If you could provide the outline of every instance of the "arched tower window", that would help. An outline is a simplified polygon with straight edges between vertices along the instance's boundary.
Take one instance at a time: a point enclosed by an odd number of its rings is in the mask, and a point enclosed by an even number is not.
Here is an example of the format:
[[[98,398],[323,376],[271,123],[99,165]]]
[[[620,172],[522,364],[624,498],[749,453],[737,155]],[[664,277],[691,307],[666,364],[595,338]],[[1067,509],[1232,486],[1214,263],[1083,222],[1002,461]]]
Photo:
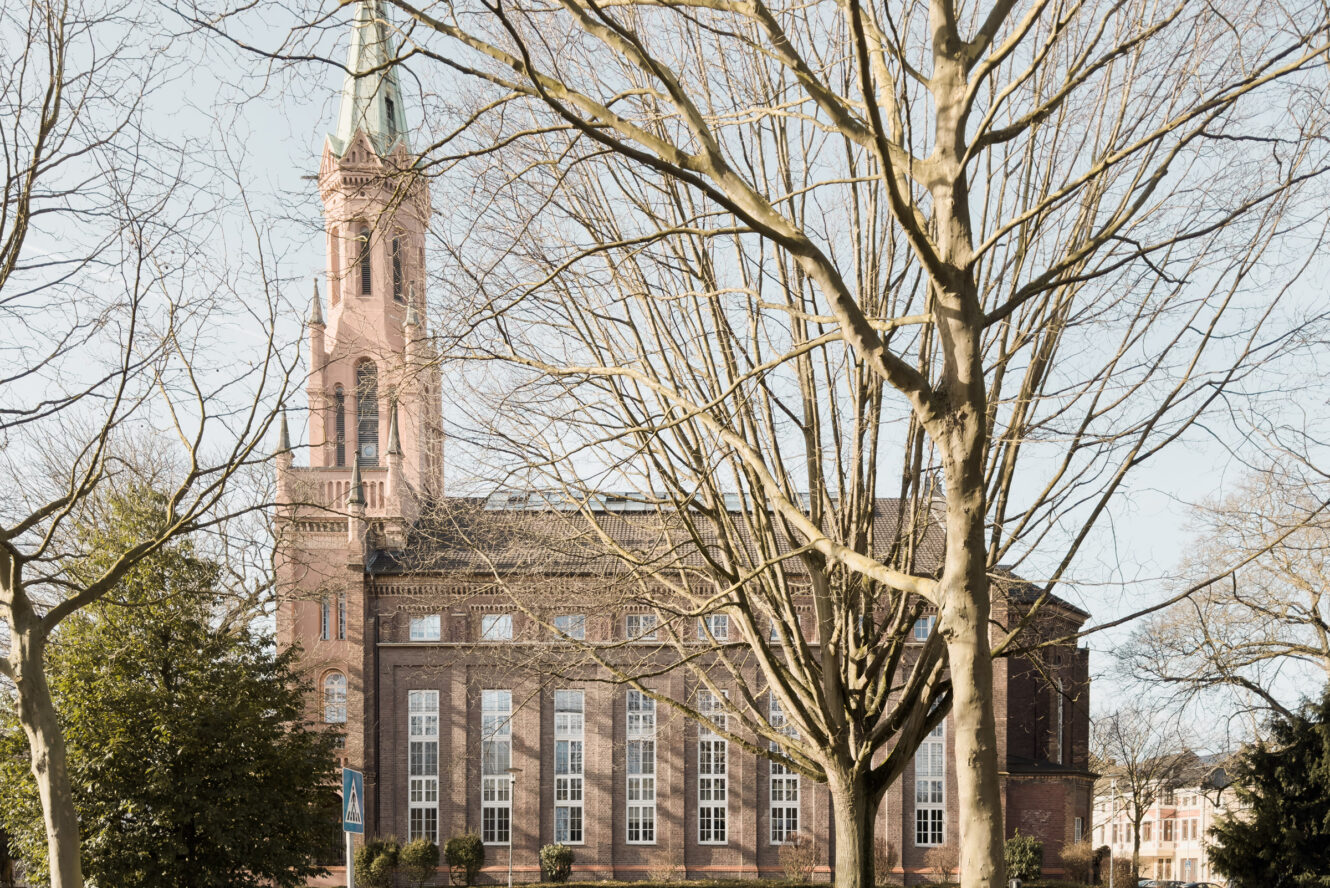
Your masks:
[[[347,679],[341,672],[331,672],[324,677],[323,684],[323,722],[330,724],[344,724],[347,720]]]
[[[335,387],[333,412],[335,455],[335,466],[346,466],[346,420],[345,393],[341,384]]]
[[[392,273],[393,295],[394,300],[400,303],[404,301],[403,288],[404,272],[403,265],[404,260],[403,249],[403,237],[395,236],[392,240]]]
[[[379,438],[377,371],[375,364],[367,358],[357,363],[355,372],[357,403],[357,452],[362,465],[374,466],[378,464]]]
[[[362,226],[357,237],[358,249],[358,262],[360,282],[360,294],[364,296],[372,295],[371,273],[370,229]]]

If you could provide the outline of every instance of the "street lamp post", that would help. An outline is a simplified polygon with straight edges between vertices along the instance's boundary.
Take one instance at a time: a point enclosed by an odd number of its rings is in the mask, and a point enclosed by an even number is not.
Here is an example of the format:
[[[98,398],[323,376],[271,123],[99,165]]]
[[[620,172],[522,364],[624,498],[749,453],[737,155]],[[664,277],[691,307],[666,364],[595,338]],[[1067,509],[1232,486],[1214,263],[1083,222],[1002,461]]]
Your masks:
[[[507,887],[512,888],[513,884],[512,864],[513,856],[514,822],[515,790],[517,775],[521,773],[521,769],[511,767],[506,770],[510,780],[509,794],[508,876]]]

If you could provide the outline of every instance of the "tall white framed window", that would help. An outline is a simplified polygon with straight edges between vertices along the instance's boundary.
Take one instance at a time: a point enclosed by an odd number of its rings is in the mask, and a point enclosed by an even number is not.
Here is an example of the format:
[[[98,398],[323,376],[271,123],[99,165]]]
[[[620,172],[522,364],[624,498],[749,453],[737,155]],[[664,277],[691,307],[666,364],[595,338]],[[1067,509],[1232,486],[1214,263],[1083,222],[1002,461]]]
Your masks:
[[[481,641],[510,641],[513,636],[513,620],[511,614],[484,614],[481,621]]]
[[[347,600],[345,591],[340,591],[337,597],[337,640],[346,640]]]
[[[801,812],[799,775],[782,763],[773,760],[769,762],[770,843],[774,845],[783,844],[789,835],[798,832]],[[778,699],[772,693],[769,697],[769,710],[768,723],[775,729],[790,736],[795,736],[793,728],[788,725]],[[769,746],[774,752],[780,749],[779,744],[773,741]]]
[[[728,835],[728,742],[713,731],[704,723],[699,723],[698,732],[698,841],[702,844],[726,844]],[[723,701],[710,692],[703,690],[698,693],[698,712],[722,729],[727,728],[727,716]]]
[[[556,690],[554,694],[555,761],[554,770],[554,842],[566,844],[582,844],[584,840],[584,761],[584,692],[580,690]]]
[[[330,596],[324,594],[321,598],[320,609],[320,640],[329,640],[331,637],[332,605]]]
[[[347,720],[347,680],[344,674],[340,672],[331,672],[324,677],[323,684],[323,722],[330,724],[344,724]]]
[[[585,640],[586,615],[582,614],[557,615],[552,622],[556,632],[563,636],[577,640]]]
[[[438,843],[438,795],[439,783],[438,770],[439,692],[435,690],[409,690],[408,696],[408,840],[423,838]]]
[[[1054,738],[1053,759],[1057,764],[1062,764],[1064,759],[1065,701],[1063,680],[1059,677],[1054,677],[1053,681],[1054,707],[1055,711],[1054,722],[1054,728],[1055,734]]]
[[[919,846],[933,846],[945,844],[945,737],[944,724],[939,724],[922,742],[915,755],[915,844]]]
[[[656,641],[658,637],[657,624],[657,616],[653,613],[643,613],[641,614],[627,614],[625,620],[625,630],[626,638],[631,641]]]
[[[411,641],[441,641],[441,616],[437,614],[430,614],[411,618],[409,624],[409,637]]]
[[[729,617],[725,614],[709,614],[699,618],[697,634],[699,641],[706,641],[714,639],[716,641],[728,641],[729,629]]]
[[[511,837],[511,776],[508,772],[511,765],[511,719],[512,695],[510,690],[482,690],[482,841],[487,844],[508,845]]]
[[[626,749],[627,795],[627,829],[626,842],[634,844],[655,844],[656,837],[656,702],[638,690],[628,690],[627,695]]]

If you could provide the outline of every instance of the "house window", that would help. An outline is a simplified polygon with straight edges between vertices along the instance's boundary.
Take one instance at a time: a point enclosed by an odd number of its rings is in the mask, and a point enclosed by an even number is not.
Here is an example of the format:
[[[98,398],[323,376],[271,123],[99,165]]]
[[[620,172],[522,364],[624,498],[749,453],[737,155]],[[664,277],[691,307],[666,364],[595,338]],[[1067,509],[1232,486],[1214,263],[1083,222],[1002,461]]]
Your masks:
[[[403,289],[402,237],[394,237],[391,244],[392,256],[392,273],[393,297],[396,302],[404,302]]]
[[[377,386],[377,367],[372,361],[365,359],[356,364],[357,432],[357,444],[360,463],[364,466],[378,466],[379,417]]]
[[[1064,708],[1065,704],[1064,687],[1061,677],[1055,677],[1053,690],[1055,711],[1054,728],[1055,734],[1054,739],[1053,760],[1059,764],[1063,764],[1064,746]]]
[[[409,637],[411,641],[441,641],[441,617],[438,613],[411,618],[409,624]]]
[[[435,843],[438,841],[438,778],[439,692],[435,690],[409,690],[408,695],[408,765],[408,841],[423,838]]]
[[[626,639],[636,641],[656,641],[658,637],[657,628],[657,618],[655,614],[627,614],[626,619]]]
[[[1152,841],[1152,821],[1145,821],[1141,826],[1141,842],[1148,842]]]
[[[579,845],[584,841],[583,832],[584,770],[583,763],[584,741],[584,692],[580,690],[566,690],[554,692],[555,724],[554,810],[554,842]]]
[[[627,695],[626,753],[627,789],[627,842],[637,844],[654,844],[656,812],[656,720],[656,703],[638,690],[628,690]]]
[[[711,730],[705,723],[699,723],[698,734],[698,842],[704,844],[723,844],[727,842],[728,811],[728,745],[725,739]],[[708,691],[700,691],[697,703],[699,713],[723,730],[727,727],[727,715],[724,709],[724,702]]]
[[[320,603],[320,640],[329,640],[331,636],[331,622],[332,618],[331,609],[331,600],[329,595],[322,595]]]
[[[913,640],[922,642],[927,640],[931,633],[936,623],[936,615],[926,615],[918,618],[915,622],[913,628]]]
[[[945,742],[944,725],[940,724],[924,739],[915,755],[915,843],[919,846],[934,846],[945,844]]]
[[[564,615],[556,616],[553,622],[555,630],[562,635],[577,640],[585,640],[585,615],[581,614],[574,615]]]
[[[777,845],[784,843],[789,835],[798,832],[800,816],[799,775],[791,770],[783,763],[772,760],[769,764],[770,778],[770,842]],[[774,695],[769,695],[769,724],[775,729],[793,737],[795,732],[787,723],[779,702]],[[773,741],[770,745],[771,751],[780,751],[780,745]]]
[[[346,620],[347,616],[346,599],[346,591],[338,592],[337,601],[337,638],[340,640],[346,640]]]
[[[344,724],[347,720],[347,679],[341,672],[331,672],[323,680],[323,722],[330,724]]]
[[[345,392],[342,386],[338,385],[335,389],[334,396],[334,430],[335,462],[337,466],[346,466],[346,452],[345,448],[346,434],[346,421]]]
[[[370,238],[370,230],[366,227],[361,227],[356,242],[358,251],[357,264],[359,268],[360,286],[360,295],[365,296],[371,295],[372,289]]]
[[[513,636],[512,614],[484,614],[481,621],[481,641],[510,641]]]
[[[728,639],[729,618],[724,614],[710,614],[698,619],[698,639],[704,641],[713,639],[717,641],[724,641]]]
[[[1162,841],[1166,842],[1170,842],[1174,840],[1174,822],[1172,819],[1162,820]]]
[[[1080,842],[1083,836],[1083,818],[1079,817],[1075,817],[1073,827],[1073,842]]]
[[[482,841],[487,844],[509,845],[511,833],[511,776],[508,772],[511,765],[511,690],[483,690],[482,696]]]

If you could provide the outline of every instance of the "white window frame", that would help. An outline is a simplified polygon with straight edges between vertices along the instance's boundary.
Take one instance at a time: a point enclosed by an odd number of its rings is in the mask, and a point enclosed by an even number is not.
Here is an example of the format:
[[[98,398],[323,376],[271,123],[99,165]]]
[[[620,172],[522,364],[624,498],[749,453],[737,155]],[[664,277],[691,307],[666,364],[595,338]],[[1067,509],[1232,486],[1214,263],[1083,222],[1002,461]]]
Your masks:
[[[1059,764],[1064,764],[1064,735],[1065,725],[1064,720],[1065,716],[1064,707],[1065,701],[1063,680],[1059,677],[1053,677],[1053,691],[1055,695],[1055,707],[1056,711],[1055,722],[1054,761]]]
[[[913,640],[919,642],[925,642],[931,634],[936,622],[936,615],[929,614],[917,618],[913,626],[912,633]]]
[[[332,616],[331,611],[332,607],[331,596],[325,594],[321,596],[320,607],[320,640],[330,640],[331,636],[331,624]]]
[[[439,741],[439,690],[408,690],[408,842],[422,837],[436,844],[439,840],[438,829],[439,773],[438,763]]]
[[[586,614],[565,614],[554,617],[553,623],[556,633],[574,640],[585,640]]]
[[[658,640],[658,622],[657,615],[653,613],[635,613],[625,615],[625,638],[630,641],[641,642],[654,642]]]
[[[723,845],[728,843],[728,744],[725,738],[715,733],[704,723],[698,722],[697,794],[697,811],[698,843],[706,845]],[[700,690],[697,699],[698,713],[708,718],[721,729],[727,729],[727,715],[724,701],[709,691]]]
[[[347,598],[347,593],[344,591],[340,591],[337,597],[337,640],[346,640]]]
[[[626,763],[626,796],[625,839],[628,844],[651,845],[656,843],[657,785],[656,701],[640,691],[629,689],[626,696]]]
[[[430,614],[412,617],[409,621],[409,641],[440,641],[442,637],[442,623],[440,614]]]
[[[697,635],[699,641],[712,641],[723,642],[729,640],[729,616],[725,614],[708,614],[698,618]]]
[[[782,846],[790,834],[798,833],[801,823],[801,791],[799,774],[780,762],[769,759],[769,844]],[[792,737],[798,736],[793,728],[788,725],[779,701],[774,694],[769,694],[769,706],[768,723],[773,728]],[[780,751],[780,744],[772,740],[769,747],[773,751]]]
[[[346,675],[339,671],[328,672],[324,677],[321,688],[323,701],[323,721],[327,724],[345,724],[347,720],[347,691],[348,685]],[[329,683],[340,678],[340,687],[329,689]]]
[[[555,738],[553,798],[554,802],[554,842],[569,845],[582,845],[585,841],[584,797],[585,793],[584,756],[585,694],[583,690],[555,690],[554,695],[554,732]]]
[[[919,847],[934,847],[946,844],[946,740],[945,722],[940,724],[923,740],[915,754],[915,808],[914,825],[915,845]]]
[[[486,689],[481,691],[481,835],[483,844],[505,846],[511,844],[512,822],[512,776],[509,772],[512,760],[512,691],[507,689]]]
[[[481,641],[488,642],[496,642],[511,641],[513,637],[513,618],[511,613],[494,613],[481,615]]]
[[[1073,842],[1080,842],[1084,836],[1084,819],[1078,816],[1074,817],[1073,832]]]

